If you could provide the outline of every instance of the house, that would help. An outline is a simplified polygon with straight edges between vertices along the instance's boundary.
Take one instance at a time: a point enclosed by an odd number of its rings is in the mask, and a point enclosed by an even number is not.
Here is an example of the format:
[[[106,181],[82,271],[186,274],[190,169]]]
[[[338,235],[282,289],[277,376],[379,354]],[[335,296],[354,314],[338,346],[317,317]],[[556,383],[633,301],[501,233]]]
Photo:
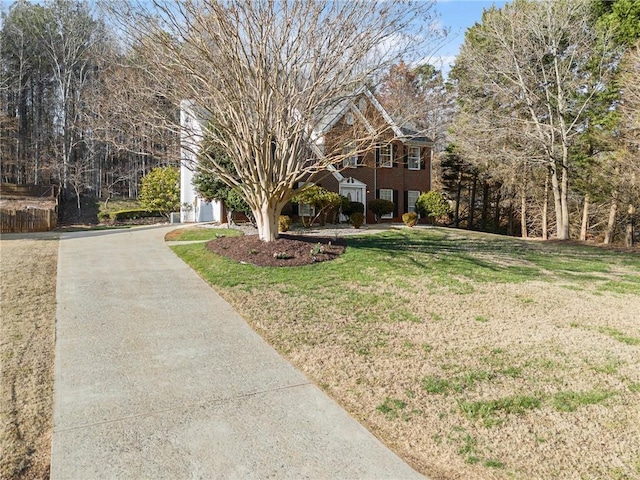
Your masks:
[[[374,215],[367,209],[368,202],[377,198],[387,199],[395,204],[394,212],[383,217],[382,221],[400,221],[403,213],[414,211],[416,201],[421,192],[431,190],[432,141],[411,129],[398,125],[368,89],[363,87],[351,100],[345,101],[322,118],[312,136],[312,149],[318,156],[329,155],[340,150],[343,158],[340,164],[308,179],[306,183],[314,183],[365,205],[366,223],[374,223]],[[202,137],[201,122],[188,103],[184,103],[181,116],[183,131],[183,162],[181,170],[181,221],[221,221],[223,208],[218,202],[206,203],[196,195],[191,184],[193,163],[196,158],[197,146]],[[294,206],[284,210],[282,214],[310,215],[309,206]],[[365,131],[366,145],[349,137],[348,132],[354,132],[358,127]]]
[[[206,201],[197,194],[192,183],[197,163],[197,157],[203,136],[203,126],[206,121],[205,117],[199,113],[196,107],[189,101],[182,101],[180,107],[181,145],[180,181],[180,223],[203,222],[223,222],[223,204],[218,201]]]

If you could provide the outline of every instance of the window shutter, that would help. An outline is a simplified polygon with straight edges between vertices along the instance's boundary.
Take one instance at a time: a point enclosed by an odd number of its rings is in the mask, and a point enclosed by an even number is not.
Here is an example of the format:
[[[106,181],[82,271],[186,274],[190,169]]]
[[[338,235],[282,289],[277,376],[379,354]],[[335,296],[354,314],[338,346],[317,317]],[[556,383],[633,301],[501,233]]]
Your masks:
[[[380,190],[378,189],[376,189],[375,194],[375,199],[379,199],[380,197],[380,193],[379,195]]]
[[[299,204],[297,203],[293,203],[293,202],[291,203],[292,207],[292,215],[299,215]]]
[[[424,157],[422,148],[420,148],[420,164],[419,162],[420,168],[422,170],[426,169],[426,162],[425,157]]]
[[[403,157],[404,167],[406,169],[408,169],[409,165],[408,164],[408,160],[409,156],[408,153],[408,149],[405,145],[405,153]]]
[[[375,150],[375,167],[379,167],[380,148],[380,146],[378,145],[376,145]]]
[[[406,213],[408,212],[408,191],[404,191],[404,207],[403,212]]]
[[[357,156],[357,167],[361,167],[365,166],[364,163],[364,155],[361,154]]]
[[[399,205],[398,207],[399,200],[398,202],[399,196],[399,191],[394,189],[393,192],[394,210],[393,215],[394,217],[398,217]]]
[[[396,147],[398,146],[392,143],[391,146],[392,152],[392,165],[394,168],[398,166],[399,148]]]

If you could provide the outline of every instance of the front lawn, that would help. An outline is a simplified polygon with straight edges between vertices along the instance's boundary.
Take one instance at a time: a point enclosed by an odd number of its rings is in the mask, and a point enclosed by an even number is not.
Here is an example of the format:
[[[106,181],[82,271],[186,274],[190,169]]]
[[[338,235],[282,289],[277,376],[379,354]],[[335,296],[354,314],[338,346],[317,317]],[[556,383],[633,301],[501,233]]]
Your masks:
[[[204,244],[176,245],[173,250],[210,282],[270,343],[418,470],[433,478],[637,478],[640,474],[640,321],[640,256],[577,245],[523,241],[505,237],[442,229],[416,230],[403,229],[349,239],[346,252],[336,260],[303,267],[262,268],[230,261],[207,250]]]

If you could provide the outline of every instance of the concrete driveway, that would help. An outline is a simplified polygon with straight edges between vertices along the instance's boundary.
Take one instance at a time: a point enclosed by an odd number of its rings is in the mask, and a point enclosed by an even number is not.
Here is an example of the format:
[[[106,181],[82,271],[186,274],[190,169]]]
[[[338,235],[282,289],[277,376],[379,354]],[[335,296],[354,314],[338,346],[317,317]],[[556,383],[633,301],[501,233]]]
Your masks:
[[[242,318],[164,244],[163,235],[176,226],[61,234],[58,269],[54,420],[51,479],[147,478],[302,479],[412,479],[421,477],[272,349]]]

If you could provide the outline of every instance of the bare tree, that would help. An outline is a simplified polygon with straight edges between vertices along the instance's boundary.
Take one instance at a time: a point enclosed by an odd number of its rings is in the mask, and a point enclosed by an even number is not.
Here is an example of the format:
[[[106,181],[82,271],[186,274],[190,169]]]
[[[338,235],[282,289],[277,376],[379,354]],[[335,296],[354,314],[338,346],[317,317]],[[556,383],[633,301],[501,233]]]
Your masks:
[[[621,124],[620,147],[615,155],[615,168],[618,174],[615,178],[617,179],[615,193],[609,216],[615,218],[617,207],[617,201],[621,199],[626,200],[627,208],[627,216],[625,232],[625,242],[626,246],[633,246],[635,239],[635,223],[637,207],[640,202],[640,40],[625,53],[621,66],[620,82],[622,89],[622,101],[619,108],[621,115]],[[610,236],[612,228],[608,228],[607,232]]]
[[[569,239],[569,198],[572,163],[570,149],[585,126],[586,113],[610,77],[614,64],[614,50],[605,34],[600,36],[594,25],[588,0],[545,0],[537,1],[519,0],[500,9],[485,10],[481,24],[469,30],[455,68],[461,87],[462,108],[469,114],[488,117],[484,123],[493,127],[484,133],[489,148],[484,152],[490,154],[501,148],[502,144],[494,142],[496,137],[509,137],[516,146],[525,146],[528,151],[534,153],[530,158],[531,162],[543,165],[548,169],[555,209],[557,239]]]
[[[174,0],[168,2],[156,1],[150,10],[146,1],[127,9],[120,3],[117,8],[136,36],[141,56],[146,59],[146,73],[156,78],[157,84],[171,87],[159,93],[175,101],[188,99],[198,115],[209,120],[204,127],[203,136],[229,153],[235,172],[230,172],[212,158],[210,163],[215,174],[230,186],[240,190],[254,213],[261,240],[272,241],[277,237],[277,219],[283,207],[295,192],[299,182],[340,163],[348,154],[322,143],[322,127],[327,118],[355,100],[361,86],[378,82],[389,66],[400,58],[413,59],[412,50],[422,49],[427,42],[437,37],[438,33],[431,21],[434,1],[408,2],[393,0],[382,2],[348,2],[325,0],[257,1],[231,0],[226,2]],[[358,145],[370,144],[380,133],[375,127],[358,131]]]

